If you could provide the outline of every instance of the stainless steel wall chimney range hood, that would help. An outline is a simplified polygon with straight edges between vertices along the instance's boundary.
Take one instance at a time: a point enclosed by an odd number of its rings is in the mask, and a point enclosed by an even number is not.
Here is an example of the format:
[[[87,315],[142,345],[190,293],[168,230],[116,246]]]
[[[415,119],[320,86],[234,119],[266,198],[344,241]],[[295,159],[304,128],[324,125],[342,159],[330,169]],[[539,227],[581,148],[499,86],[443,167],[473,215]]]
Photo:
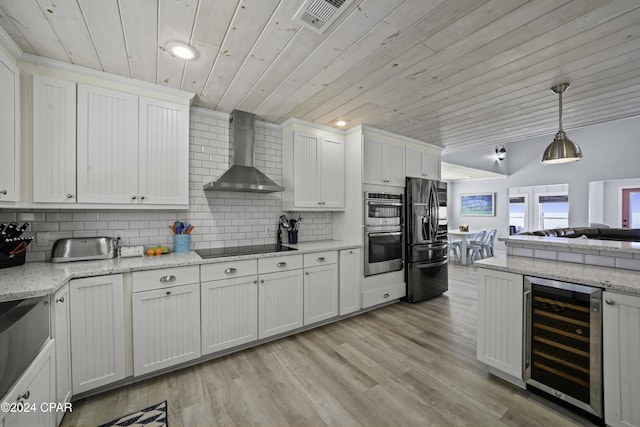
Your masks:
[[[231,167],[220,176],[217,181],[205,184],[204,191],[233,191],[267,193],[284,191],[284,187],[279,186],[254,166],[255,144],[255,115],[247,112],[233,110],[230,116],[230,143],[233,150],[233,156],[231,162]]]

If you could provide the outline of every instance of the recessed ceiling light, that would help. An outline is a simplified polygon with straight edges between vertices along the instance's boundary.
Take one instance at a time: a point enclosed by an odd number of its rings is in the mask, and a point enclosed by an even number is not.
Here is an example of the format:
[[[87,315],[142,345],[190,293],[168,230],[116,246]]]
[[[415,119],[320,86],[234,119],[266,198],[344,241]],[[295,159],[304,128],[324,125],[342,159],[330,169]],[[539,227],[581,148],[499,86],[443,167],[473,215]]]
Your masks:
[[[198,51],[194,48],[186,43],[175,41],[171,41],[166,44],[166,49],[174,56],[183,59],[187,60],[191,60],[196,59],[199,55]]]
[[[347,121],[343,120],[339,120],[335,122],[336,125],[341,127],[347,125],[348,123]]]

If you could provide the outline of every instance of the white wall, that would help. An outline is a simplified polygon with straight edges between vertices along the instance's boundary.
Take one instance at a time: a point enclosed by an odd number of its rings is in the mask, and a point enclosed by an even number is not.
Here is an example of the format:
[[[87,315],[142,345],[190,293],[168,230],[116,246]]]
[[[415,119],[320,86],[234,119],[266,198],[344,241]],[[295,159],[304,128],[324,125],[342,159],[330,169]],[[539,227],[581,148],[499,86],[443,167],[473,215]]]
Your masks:
[[[624,188],[640,188],[640,178],[637,179],[618,180],[606,181],[603,182],[603,197],[604,201],[603,206],[603,223],[608,225],[611,227],[622,227],[621,208],[622,200],[621,193]],[[640,176],[640,167],[638,171]]]
[[[574,129],[566,129],[567,135],[581,147],[584,158],[578,162],[555,165],[544,165],[540,162],[543,151],[553,139],[553,135],[528,139],[506,144],[509,177],[504,178],[470,181],[458,181],[449,184],[450,225],[456,228],[461,222],[474,227],[498,228],[498,236],[508,236],[508,207],[507,200],[508,188],[565,183],[569,184],[569,226],[587,226],[589,222],[589,181],[640,178],[640,172],[640,116]],[[496,217],[460,217],[460,194],[496,192]],[[442,161],[490,170],[490,165],[498,161],[491,158],[495,147],[485,147],[469,150],[449,153],[443,152]],[[474,166],[469,159],[477,159]]]
[[[196,226],[192,236],[192,249],[216,247],[275,243],[278,219],[282,212],[281,193],[203,192],[203,184],[216,179],[228,168],[230,149],[228,115],[200,108],[192,108],[190,124],[190,206],[188,211],[48,210],[28,210],[0,209],[0,222],[18,221],[31,223],[29,232],[44,234],[50,242],[39,247],[35,241],[28,248],[27,261],[42,261],[49,258],[53,241],[61,238],[106,236],[123,238],[122,245],[172,245],[172,237],[168,226],[177,219]],[[282,179],[282,133],[279,126],[256,121],[256,150],[255,165],[279,185]],[[299,242],[332,239],[332,212],[304,212],[299,234]],[[265,233],[266,226],[271,227],[271,233]],[[286,232],[283,232],[283,242],[287,241]],[[286,214],[297,217],[296,212]]]

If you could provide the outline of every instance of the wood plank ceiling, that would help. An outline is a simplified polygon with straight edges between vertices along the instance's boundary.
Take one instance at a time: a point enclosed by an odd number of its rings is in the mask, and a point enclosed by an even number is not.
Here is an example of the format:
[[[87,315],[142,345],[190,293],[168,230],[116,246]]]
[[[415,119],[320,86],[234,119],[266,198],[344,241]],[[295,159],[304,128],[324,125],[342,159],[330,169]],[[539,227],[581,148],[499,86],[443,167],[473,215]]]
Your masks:
[[[260,119],[278,124],[291,116],[331,126],[338,119],[348,120],[347,128],[363,123],[454,150],[483,145],[492,145],[557,132],[558,98],[549,89],[554,83],[571,82],[564,98],[564,129],[640,115],[640,2],[633,0],[353,0],[324,34],[318,34],[291,20],[303,0],[0,0],[0,24],[24,52],[196,93],[195,105],[226,112],[237,109],[256,113]],[[163,47],[172,39],[189,43],[199,51],[199,59],[189,62],[172,57]]]

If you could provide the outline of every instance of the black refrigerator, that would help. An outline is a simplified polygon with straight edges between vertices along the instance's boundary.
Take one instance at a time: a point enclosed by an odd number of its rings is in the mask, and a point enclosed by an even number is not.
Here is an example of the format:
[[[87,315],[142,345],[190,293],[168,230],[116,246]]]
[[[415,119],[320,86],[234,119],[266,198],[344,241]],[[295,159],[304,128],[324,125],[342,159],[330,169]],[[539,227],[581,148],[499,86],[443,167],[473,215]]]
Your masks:
[[[405,280],[407,288],[407,301],[414,303],[426,300],[440,295],[448,290],[448,258],[447,235],[447,184],[440,181],[407,177],[405,193],[405,254],[406,258],[405,269]]]

